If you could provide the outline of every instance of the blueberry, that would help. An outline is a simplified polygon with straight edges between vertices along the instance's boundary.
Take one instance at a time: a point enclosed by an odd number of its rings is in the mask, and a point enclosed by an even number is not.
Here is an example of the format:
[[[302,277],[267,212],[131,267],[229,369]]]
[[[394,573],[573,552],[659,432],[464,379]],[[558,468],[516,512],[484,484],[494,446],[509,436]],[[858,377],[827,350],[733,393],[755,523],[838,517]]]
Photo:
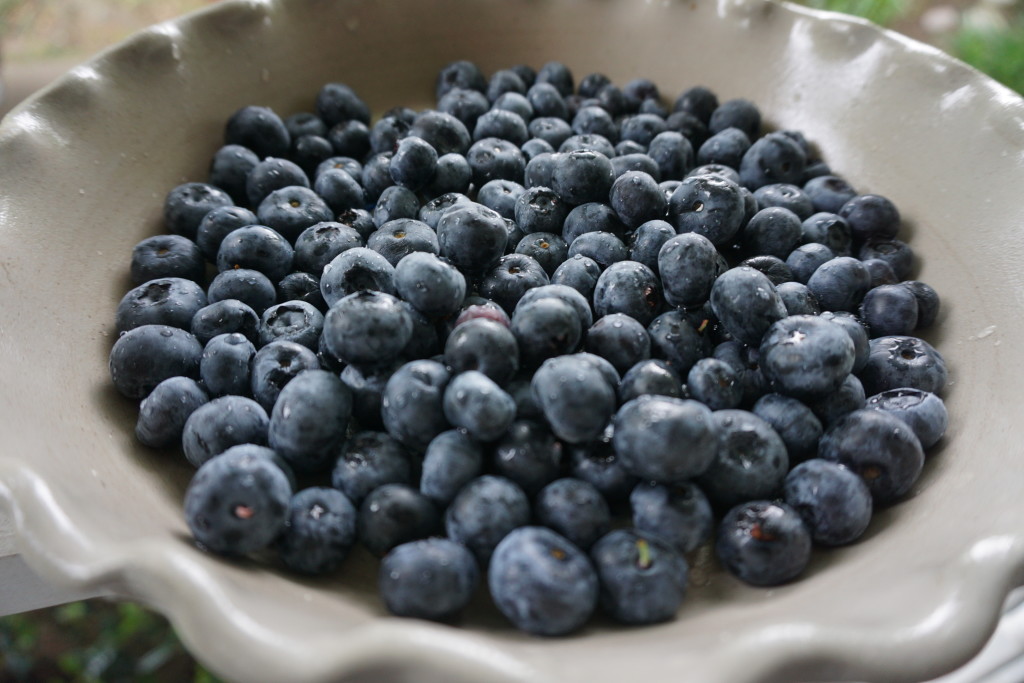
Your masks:
[[[192,412],[209,401],[209,397],[196,381],[190,378],[177,376],[169,378],[159,383],[140,403],[139,413],[135,429],[135,435],[139,442],[148,447],[159,448],[180,444],[185,423]]]
[[[782,584],[797,578],[804,570],[809,562],[812,542],[810,534],[798,513],[786,504],[763,501],[749,501],[736,506],[727,513],[719,525],[715,547],[717,556],[728,571],[745,582],[755,586],[772,586]]]
[[[727,362],[714,358],[703,358],[695,363],[688,372],[686,386],[690,397],[703,403],[713,410],[719,410],[738,407],[743,400],[743,388],[734,369]]]
[[[446,93],[455,88],[469,89],[484,92],[487,88],[487,81],[479,67],[467,60],[458,60],[448,64],[439,71],[435,85],[435,96],[440,100]]]
[[[865,407],[865,394],[862,383],[855,375],[848,375],[836,390],[825,395],[814,399],[809,402],[810,406],[826,428],[832,425],[840,418],[851,412]]]
[[[921,444],[910,427],[896,416],[880,410],[861,409],[844,416],[827,430],[819,442],[819,457],[846,466],[864,479],[876,504],[883,505],[895,502],[907,494],[919,477],[924,463],[924,456]]]
[[[667,130],[656,135],[648,144],[647,155],[656,162],[660,172],[660,179],[682,179],[689,170],[694,166],[695,158],[693,146],[688,138],[678,131]]]
[[[817,268],[807,281],[807,285],[817,298],[823,310],[838,311],[855,311],[870,287],[872,278],[861,261],[851,257],[840,256],[824,262]]]
[[[760,209],[773,207],[789,209],[802,221],[810,218],[814,212],[813,205],[801,188],[790,183],[770,183],[759,187],[753,191],[753,197]]]
[[[938,293],[929,285],[923,282],[914,280],[909,280],[902,283],[903,286],[909,288],[918,300],[918,318],[917,329],[923,329],[931,326],[935,321],[938,316],[940,308],[940,299]]]
[[[694,233],[686,233],[669,238],[663,243],[657,254],[658,271],[661,276],[666,300],[671,305],[692,307],[703,303],[708,300],[717,278],[721,273],[721,257],[713,244],[704,236]]]
[[[294,247],[294,266],[298,269],[318,276],[322,275],[327,264],[340,254],[349,249],[363,246],[363,241],[359,233],[352,227],[334,221],[326,221],[311,226],[303,231],[296,239]]]
[[[477,117],[473,130],[473,139],[477,141],[488,138],[495,138],[507,141],[518,147],[527,141],[532,135],[537,137],[532,128],[528,129],[526,121],[517,113],[503,109],[492,109]],[[566,129],[566,137],[570,132],[567,124],[562,121]],[[534,121],[541,121],[545,119],[534,119]]]
[[[504,93],[492,102],[492,109],[502,109],[514,112],[520,115],[524,121],[528,121],[533,118],[534,112],[533,107],[526,96],[525,93],[508,92]],[[529,143],[523,144],[524,152]]]
[[[463,545],[444,538],[431,538],[406,543],[395,547],[384,558],[380,566],[378,584],[381,596],[389,612],[398,616],[443,621],[452,619],[467,606],[479,583],[479,569],[473,555]]]
[[[718,448],[717,432],[712,424],[711,411],[702,404],[695,401],[664,396],[642,396],[624,404],[614,416],[615,430],[613,440],[615,450],[627,471],[639,478],[666,483],[673,483],[699,475],[710,465]],[[676,446],[681,443],[689,444],[684,451]]]
[[[291,243],[308,227],[334,218],[335,214],[323,199],[308,187],[293,185],[271,191],[258,205],[256,213],[261,223],[275,230]]]
[[[294,301],[310,305],[322,314],[327,310],[327,305],[323,298],[318,277],[310,273],[295,271],[284,277],[277,285],[278,299],[284,301]]]
[[[393,548],[404,543],[422,539],[439,534],[441,520],[438,510],[430,500],[416,489],[406,484],[390,483],[376,488],[365,497],[360,505],[357,521],[358,536],[363,545],[374,555],[382,557]]]
[[[600,436],[614,412],[616,401],[614,384],[610,384],[598,366],[576,354],[551,358],[545,361],[533,376],[531,383],[534,399],[557,437],[569,443],[578,444],[592,441]]]
[[[597,106],[585,106],[578,110],[572,120],[571,125],[572,132],[578,135],[587,134],[597,134],[609,139],[618,138],[618,129],[612,117],[604,108]]]
[[[495,211],[505,218],[514,218],[516,204],[519,197],[525,192],[525,188],[517,182],[499,179],[490,181],[478,189],[477,202]]]
[[[284,122],[271,108],[258,106],[245,106],[233,113],[226,123],[223,142],[227,145],[239,145],[250,149],[260,157],[280,157],[288,153],[291,137]]]
[[[435,173],[432,179],[422,190],[426,197],[436,197],[448,193],[468,193],[472,178],[472,169],[463,155],[454,153],[439,155]]]
[[[432,317],[441,317],[451,315],[458,311],[466,291],[466,282],[464,276],[452,266],[433,254],[417,251],[409,254],[398,262],[395,271],[395,284],[398,294],[425,315]]]
[[[155,279],[168,278],[179,278],[199,282],[205,278],[205,266],[202,252],[195,242],[179,235],[159,235],[144,239],[135,246],[132,251],[130,271],[133,284],[140,285]]]
[[[504,253],[508,235],[503,219],[498,213],[478,204],[470,204],[462,206],[454,206],[443,214],[437,224],[437,233],[441,256],[445,257],[459,270],[468,274],[484,273],[495,265]]]
[[[667,208],[667,200],[653,177],[641,171],[628,171],[616,179],[610,188],[609,201],[618,216],[627,227],[635,228],[646,222],[664,218]]]
[[[490,101],[486,95],[480,91],[462,88],[453,88],[437,101],[437,109],[458,119],[468,128],[473,128],[480,116],[488,111],[490,107]]]
[[[109,357],[109,371],[115,387],[122,396],[134,399],[141,399],[147,396],[155,387],[168,378],[180,376],[198,380],[202,347],[193,335],[179,328],[162,325],[142,325],[120,335],[111,350]]]
[[[208,177],[209,184],[216,186],[228,194],[235,203],[243,204],[247,202],[246,182],[248,174],[260,161],[260,157],[250,149],[241,145],[229,144],[218,149],[211,160]]]
[[[233,394],[244,396],[251,395],[251,366],[256,353],[254,344],[240,333],[231,333],[216,336],[209,340],[205,346],[200,364],[200,374],[207,391],[214,396]]]
[[[749,345],[757,345],[771,325],[786,316],[786,309],[770,279],[762,273],[748,266],[743,266],[728,270],[716,279],[711,289],[710,298],[712,310],[725,329],[735,338]]]
[[[266,197],[278,190],[290,187],[299,187],[310,188],[310,183],[306,172],[293,162],[283,158],[275,157],[269,157],[264,159],[251,170],[246,178],[246,192],[247,204],[254,208],[259,207]]]
[[[236,229],[224,237],[219,248],[216,262],[219,270],[248,269],[259,271],[275,282],[280,280],[292,271],[294,251],[291,245],[281,234],[265,226],[253,225]]]
[[[531,514],[529,501],[521,489],[507,478],[490,475],[483,475],[469,482],[461,488],[445,512],[445,529],[449,538],[466,546],[482,565],[487,565],[498,543],[512,531],[529,523]]]
[[[472,144],[472,137],[464,124],[455,117],[440,111],[430,110],[418,114],[408,130],[408,135],[418,137],[424,140],[434,148],[440,156],[452,153],[466,155]]]
[[[803,186],[804,191],[812,201],[815,211],[837,213],[845,203],[857,195],[856,191],[852,188],[846,180],[831,174],[826,174],[810,178]]]
[[[747,253],[772,255],[785,260],[789,255],[802,241],[801,220],[788,208],[769,206],[758,211],[750,220],[742,231],[742,247]]]
[[[660,193],[667,202],[667,198],[660,188],[661,171],[656,162],[645,152],[627,152],[627,146],[638,144],[631,141],[619,142],[616,148],[617,155],[611,159],[614,179],[617,179],[628,172],[642,172],[652,177],[658,187]]]
[[[724,177],[715,175],[702,175],[685,177],[670,197],[668,208],[669,222],[674,224],[679,233],[694,232],[706,237],[717,246],[729,244],[742,225],[745,217],[744,201],[739,185]]]
[[[899,280],[889,263],[881,259],[875,258],[870,258],[862,261],[865,267],[869,272],[871,280],[871,288],[877,287],[883,285],[899,284]]]
[[[940,353],[926,341],[912,336],[899,335],[875,338],[870,341],[868,361],[858,374],[869,396],[889,390],[909,387],[938,394],[946,384],[948,373],[944,359]]]
[[[196,242],[206,259],[214,263],[222,241],[228,234],[236,229],[259,223],[257,216],[250,210],[235,206],[221,206],[209,211],[201,220],[197,229]]]
[[[685,560],[680,554],[658,539],[638,530],[618,529],[604,536],[591,548],[590,555],[599,578],[601,608],[616,621],[627,624],[649,624],[668,621],[674,617],[685,596],[689,569]]]
[[[916,329],[918,320],[918,300],[910,289],[898,284],[880,285],[870,290],[865,294],[860,307],[860,315],[872,337],[899,335],[908,335]]]
[[[521,75],[512,69],[502,69],[493,73],[489,79],[486,91],[487,95],[487,99],[491,102],[497,101],[501,95],[511,92],[521,94],[525,93],[528,87]]]
[[[894,239],[899,232],[901,218],[898,210],[891,200],[883,196],[871,194],[853,196],[836,212],[848,221],[854,240],[859,243]]]
[[[513,481],[529,496],[534,496],[545,486],[556,479],[561,472],[563,461],[563,446],[548,427],[543,422],[532,420],[515,420],[508,428],[507,432],[494,444],[493,455],[493,468],[494,473]]]
[[[681,376],[685,375],[696,362],[707,355],[710,349],[710,338],[696,329],[684,312],[674,310],[665,313],[654,319],[647,328],[651,341],[651,353],[652,357],[666,361],[670,368]]]
[[[793,139],[781,132],[773,132],[755,140],[743,156],[739,168],[742,184],[749,189],[754,190],[763,186],[778,183],[794,184],[802,182],[806,161],[805,152]]]
[[[600,90],[606,86],[611,84],[612,82],[608,76],[602,73],[590,73],[583,77],[579,82],[577,89],[578,94],[585,98],[591,98],[596,97]]]
[[[535,499],[534,507],[537,520],[543,525],[556,531],[582,550],[587,550],[601,537],[609,531],[611,523],[611,514],[607,503],[602,495],[594,485],[582,480],[568,477],[553,481],[540,490]]]
[[[853,372],[858,374],[867,362],[870,354],[869,338],[867,330],[861,320],[851,313],[843,311],[822,311],[820,317],[840,325],[847,332],[854,344],[854,359]]]
[[[779,394],[771,393],[758,398],[751,409],[753,413],[768,423],[778,434],[784,442],[791,464],[804,461],[816,455],[819,440],[824,430],[820,420],[807,405],[797,399]]]
[[[784,484],[783,497],[786,503],[800,514],[815,543],[830,546],[846,545],[858,539],[864,532],[870,522],[873,508],[871,494],[865,482],[853,472],[840,464],[815,458],[795,466],[787,476]]]
[[[330,127],[326,135],[336,155],[362,159],[371,151],[370,130],[365,122],[353,119],[340,122]]]
[[[115,324],[118,332],[124,332],[145,325],[163,325],[185,329],[190,329],[192,320],[196,313],[208,304],[207,296],[199,285],[192,281],[181,278],[167,277],[149,281],[134,288],[124,295],[118,305],[115,317]]]
[[[550,283],[571,287],[589,300],[591,299],[601,272],[601,267],[591,258],[581,255],[569,257],[552,273]]]
[[[596,285],[593,296],[594,312],[599,316],[615,313],[624,313],[647,325],[660,313],[662,304],[662,293],[659,279],[650,268],[640,263],[626,260],[611,264],[600,276]]]
[[[563,225],[570,209],[559,196],[550,188],[539,186],[529,188],[518,194],[513,208],[515,221],[525,233],[562,233]]]
[[[797,247],[786,257],[786,264],[790,269],[793,279],[798,282],[806,284],[815,271],[825,262],[835,258],[836,254],[824,244],[816,243],[807,243]]]
[[[578,314],[571,305],[555,297],[544,297],[530,301],[520,301],[513,314],[511,330],[519,345],[521,358],[525,365],[536,366],[545,359],[575,350],[582,336],[582,325]]]
[[[515,401],[492,380],[481,372],[472,370],[458,374],[451,379],[444,391],[443,400],[443,414],[450,424],[467,430],[469,434],[483,441],[491,441],[497,439],[508,429],[515,417]]]
[[[362,291],[373,291],[389,294],[396,294],[395,277],[395,268],[386,258],[377,252],[365,247],[352,247],[339,254],[324,267],[321,277],[321,289],[324,299],[329,306],[333,306],[346,296]]]
[[[788,315],[818,315],[820,311],[820,306],[816,298],[806,285],[793,281],[787,281],[777,285],[776,289],[786,309]]]
[[[440,219],[444,212],[456,205],[465,205],[473,203],[465,194],[458,192],[448,192],[437,195],[435,198],[421,206],[417,218],[435,230]]]
[[[626,471],[613,448],[613,430],[610,425],[596,440],[584,444],[569,446],[569,468],[572,477],[591,483],[601,493],[610,504],[618,504],[627,499],[630,492],[636,484],[637,479]]]
[[[365,160],[361,175],[360,182],[363,188],[365,198],[368,203],[376,203],[386,189],[395,185],[390,173],[390,164],[393,153],[388,151],[375,154]]]
[[[324,122],[327,126],[331,127],[343,121],[357,120],[368,124],[370,120],[370,112],[368,106],[359,97],[351,87],[341,83],[332,82],[324,85],[317,94],[315,105],[316,113]]]
[[[413,332],[413,320],[399,298],[382,292],[363,290],[344,297],[333,304],[325,317],[324,326],[325,343],[328,350],[347,363],[366,366],[386,364],[396,359],[410,340]]]
[[[533,257],[520,253],[511,253],[502,257],[494,268],[484,276],[479,285],[479,290],[482,295],[496,302],[507,312],[513,311],[524,294],[531,289],[549,284],[549,278],[543,267]]]
[[[858,252],[858,257],[863,261],[873,259],[882,260],[888,264],[898,280],[905,280],[911,277],[914,265],[914,253],[910,246],[906,243],[896,239],[878,240],[863,245]]]
[[[398,219],[415,219],[418,215],[420,208],[420,203],[416,193],[405,187],[398,185],[392,185],[382,190],[377,200],[372,213],[375,226],[380,227],[390,221]]]
[[[386,484],[397,483],[410,485],[414,483],[410,454],[401,444],[385,433],[372,431],[361,431],[352,435],[341,447],[331,474],[331,486],[342,491],[355,505],[359,506],[370,492]]]
[[[268,429],[268,444],[298,472],[315,472],[329,469],[337,448],[344,440],[352,410],[352,392],[335,374],[324,370],[310,369],[298,373],[280,392],[271,411]]]
[[[479,441],[470,436],[463,430],[453,429],[441,433],[434,437],[428,445],[423,458],[420,485],[420,491],[438,505],[446,507],[455,497],[461,487],[482,474],[484,459],[483,449]]]
[[[344,366],[340,373],[340,378],[351,391],[353,396],[353,415],[360,428],[365,430],[374,429],[384,430],[381,415],[381,405],[384,388],[389,377],[401,364],[397,362],[379,367],[360,368],[350,365]]]
[[[738,169],[745,154],[752,144],[748,135],[738,128],[731,127],[724,129],[709,137],[699,148],[696,155],[696,162],[701,165],[716,164]]]
[[[538,81],[527,89],[526,96],[534,112],[534,117],[553,117],[568,120],[569,116],[568,107],[561,93],[551,84]]]
[[[449,428],[442,405],[445,390],[450,378],[449,373],[442,364],[431,360],[417,360],[405,364],[395,371],[388,380],[382,395],[381,414],[385,428],[390,435],[405,446],[421,453],[437,435]]]
[[[526,160],[522,153],[514,143],[495,137],[487,137],[474,142],[466,153],[466,157],[472,170],[472,181],[474,185],[481,186],[494,179],[500,179],[521,182],[525,174]]]
[[[624,373],[618,388],[620,402],[624,403],[645,394],[652,394],[680,398],[684,396],[683,386],[678,374],[673,370],[669,364],[661,360],[645,360],[637,363]]]
[[[357,512],[351,501],[340,490],[324,487],[311,487],[296,492],[290,499],[283,529],[277,545],[281,560],[289,570],[302,574],[313,575],[329,574],[337,570],[348,555],[355,541]]]
[[[646,328],[633,318],[620,313],[614,313],[599,319],[587,330],[585,346],[587,350],[609,360],[620,373],[624,373],[639,362],[648,359],[650,355],[650,340]]]
[[[666,485],[651,482],[638,484],[630,494],[631,521],[635,529],[646,536],[658,538],[679,553],[690,553],[710,539],[714,520],[711,506],[706,496],[696,484],[689,482]]]
[[[522,297],[520,304],[524,306],[542,298],[555,298],[568,304],[574,309],[580,320],[581,327],[584,331],[593,324],[593,317],[588,300],[581,294],[572,288],[565,285],[549,284],[530,289]]]
[[[542,527],[523,527],[508,534],[495,548],[488,573],[488,583],[492,597],[499,610],[519,629],[536,635],[551,636],[565,635],[581,628],[597,606],[599,588],[597,575],[587,556],[572,543],[552,530]]]
[[[227,300],[237,300],[252,310],[255,314],[259,315],[277,301],[277,292],[272,281],[263,274],[257,271],[248,269],[222,271],[211,282],[207,291],[207,300],[210,305]]]
[[[394,266],[407,255],[414,252],[421,252],[435,254],[439,253],[439,247],[437,235],[426,223],[410,218],[398,218],[382,224],[367,240],[367,247],[381,254]]]
[[[316,193],[335,214],[351,209],[362,208],[366,202],[366,197],[363,189],[356,178],[343,169],[331,168],[317,175],[313,188]]]
[[[370,213],[364,209],[351,209],[336,215],[336,221],[344,225],[351,227],[357,231],[363,240],[367,239],[376,228]]]
[[[289,159],[293,161],[309,175],[314,173],[318,165],[335,154],[335,149],[330,141],[324,136],[306,134],[293,139],[288,155]]]
[[[849,225],[845,219],[837,214],[826,212],[818,212],[805,219],[801,225],[801,242],[806,243],[818,243],[826,246],[836,255],[849,255],[852,247],[852,236]]]
[[[776,496],[779,492],[788,469],[788,456],[785,444],[769,423],[749,411],[729,409],[717,411],[712,415],[712,423],[719,440],[718,450],[710,465],[698,478],[697,482],[711,501],[719,507],[729,507],[745,501]]]
[[[575,206],[589,202],[601,202],[607,200],[613,181],[613,170],[609,157],[597,151],[587,150],[573,150],[556,156],[552,167],[551,188],[568,206]]]
[[[770,327],[760,345],[761,366],[772,387],[776,392],[801,398],[822,396],[838,389],[853,368],[855,350],[853,341],[843,328],[828,320],[815,316],[791,316],[782,319]]]
[[[284,529],[292,489],[285,474],[267,458],[253,455],[244,451],[236,451],[211,460],[200,467],[192,479],[186,491],[184,504],[186,521],[195,539],[202,547],[217,553],[229,555],[243,555],[263,549],[271,545]]]
[[[899,388],[887,390],[869,397],[866,401],[866,408],[883,411],[893,415],[908,424],[921,443],[923,449],[927,449],[936,444],[945,432],[948,424],[948,414],[942,399],[932,392],[911,388]]]
[[[515,338],[511,331],[505,326],[490,320],[476,319],[459,324],[448,337],[445,344],[444,357],[445,362],[455,374],[470,370],[479,370],[499,384],[503,384],[512,378],[518,368],[519,353]]]
[[[714,110],[708,119],[708,128],[712,135],[728,128],[737,128],[744,132],[751,140],[758,138],[761,126],[761,114],[754,102],[741,98],[735,98],[721,103]]]
[[[247,444],[266,445],[269,419],[265,410],[255,400],[239,396],[229,395],[213,399],[194,410],[185,422],[182,435],[182,447],[186,458],[193,466],[198,467],[236,445]]]

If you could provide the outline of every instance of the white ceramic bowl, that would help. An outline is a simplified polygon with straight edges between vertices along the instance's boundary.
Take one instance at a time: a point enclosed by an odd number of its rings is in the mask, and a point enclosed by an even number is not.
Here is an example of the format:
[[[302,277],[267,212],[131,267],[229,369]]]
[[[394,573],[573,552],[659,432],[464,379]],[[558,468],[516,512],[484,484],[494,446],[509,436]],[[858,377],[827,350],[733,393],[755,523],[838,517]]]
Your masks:
[[[759,0],[680,1],[568,0],[467,1],[236,0],[141,33],[71,73],[11,113],[0,127],[0,435],[0,501],[15,520],[24,560],[52,582],[107,591],[148,603],[169,616],[194,654],[224,677],[245,681],[410,680],[606,681],[919,680],[950,670],[976,652],[995,626],[1004,594],[1024,579],[1024,472],[1018,415],[1024,382],[1019,344],[1024,335],[1024,201],[1024,103],[1004,88],[937,51],[857,21]],[[486,72],[521,62],[565,61],[579,76],[599,70],[620,83],[640,75],[654,79],[669,97],[696,83],[712,87],[722,99],[743,96],[758,102],[770,126],[802,129],[831,165],[861,190],[889,195],[900,207],[925,280],[941,292],[945,311],[930,336],[951,367],[949,432],[909,499],[877,515],[865,539],[852,547],[817,554],[804,579],[772,591],[748,588],[699,560],[688,600],[672,624],[626,630],[599,622],[574,637],[547,640],[516,633],[484,603],[472,606],[462,628],[387,618],[375,594],[375,563],[357,554],[336,579],[298,580],[251,563],[222,561],[194,548],[182,519],[180,499],[192,471],[178,456],[141,449],[132,438],[136,406],[114,394],[107,372],[114,307],[129,286],[127,262],[134,243],[160,231],[163,195],[178,182],[203,179],[228,115],[245,104],[263,104],[285,114],[310,108],[318,87],[332,79],[353,85],[377,113],[397,104],[430,105],[434,77],[441,65],[458,58],[474,59]]]

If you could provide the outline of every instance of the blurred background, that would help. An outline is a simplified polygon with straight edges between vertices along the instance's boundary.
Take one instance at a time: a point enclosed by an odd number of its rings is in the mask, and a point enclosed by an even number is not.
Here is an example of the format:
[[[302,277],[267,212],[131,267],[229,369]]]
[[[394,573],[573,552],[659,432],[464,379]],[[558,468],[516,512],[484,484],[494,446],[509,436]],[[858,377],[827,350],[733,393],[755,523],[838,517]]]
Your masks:
[[[189,657],[166,620],[139,604],[91,600],[0,618],[0,681],[184,681],[209,682],[218,680]],[[82,61],[141,28],[211,4],[217,0],[0,0],[0,53],[3,90],[0,99],[0,114]],[[1024,2],[1017,0],[805,0],[797,4],[858,15],[941,48],[1019,92],[1024,92]]]

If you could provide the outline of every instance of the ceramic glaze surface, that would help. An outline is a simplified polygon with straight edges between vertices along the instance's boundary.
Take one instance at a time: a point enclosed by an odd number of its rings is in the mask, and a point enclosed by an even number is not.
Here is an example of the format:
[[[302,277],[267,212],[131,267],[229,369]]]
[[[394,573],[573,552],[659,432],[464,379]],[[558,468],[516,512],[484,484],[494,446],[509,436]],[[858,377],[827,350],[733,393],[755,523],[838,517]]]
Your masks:
[[[214,671],[234,681],[398,680],[619,681],[921,680],[951,670],[974,654],[994,627],[1006,592],[1024,580],[1024,473],[1018,408],[1024,372],[1019,340],[1024,338],[1024,201],[1024,103],[1005,88],[935,50],[853,20],[760,0],[706,1],[549,0],[466,1],[252,0],[225,3],[143,32],[76,70],[17,108],[0,124],[0,440],[0,504],[15,519],[21,552],[34,569],[55,583],[99,588],[150,604],[170,617],[190,649]],[[901,208],[908,240],[922,260],[917,276],[941,292],[944,313],[927,338],[945,355],[952,374],[946,394],[951,423],[909,499],[877,515],[864,539],[853,547],[818,553],[803,580],[771,591],[742,586],[705,557],[693,567],[690,594],[674,623],[627,630],[599,620],[573,638],[539,639],[516,633],[485,603],[472,605],[459,628],[388,618],[376,594],[376,563],[359,551],[333,579],[296,579],[255,563],[222,561],[194,548],[182,518],[181,499],[192,470],[176,452],[151,452],[133,442],[136,405],[116,395],[106,370],[116,304],[127,289],[130,250],[140,239],[160,232],[163,195],[179,182],[204,179],[227,117],[244,104],[269,105],[283,115],[311,109],[316,92],[328,80],[355,87],[377,114],[395,105],[430,106],[434,78],[444,63],[466,57],[488,72],[521,62],[565,61],[579,78],[597,70],[620,84],[639,76],[653,79],[669,99],[696,83],[759,103],[769,127],[801,129],[830,165],[861,191],[885,194]]]

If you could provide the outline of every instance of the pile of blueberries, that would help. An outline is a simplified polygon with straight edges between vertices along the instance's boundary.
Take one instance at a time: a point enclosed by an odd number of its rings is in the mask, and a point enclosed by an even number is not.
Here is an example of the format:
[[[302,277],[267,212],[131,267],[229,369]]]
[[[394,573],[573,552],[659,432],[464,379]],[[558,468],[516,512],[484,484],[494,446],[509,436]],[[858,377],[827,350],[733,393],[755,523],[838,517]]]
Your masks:
[[[761,112],[746,98],[723,101],[704,86],[686,89],[668,109],[655,83],[639,78],[620,87],[598,72],[578,81],[562,62],[500,70],[486,78],[477,65],[459,60],[439,72],[434,110],[391,109],[371,125],[370,109],[349,86],[330,82],[317,93],[314,110],[282,118],[267,107],[246,106],[231,116],[205,182],[188,182],[169,191],[164,207],[167,233],[142,240],[131,253],[132,288],[119,304],[109,372],[120,393],[141,402],[135,434],[148,447],[180,446],[197,471],[185,495],[186,520],[199,545],[218,554],[258,557],[304,575],[336,572],[357,541],[381,560],[378,587],[392,614],[450,621],[485,583],[496,607],[519,629],[545,636],[579,629],[597,609],[623,624],[653,623],[674,618],[687,590],[688,556],[710,541],[723,568],[752,585],[781,585],[804,572],[813,547],[853,543],[867,528],[874,508],[898,502],[910,492],[948,421],[941,393],[948,375],[941,354],[914,334],[937,320],[939,296],[914,278],[914,255],[900,238],[900,212],[885,196],[859,193],[827,166],[799,131],[763,132]]]

